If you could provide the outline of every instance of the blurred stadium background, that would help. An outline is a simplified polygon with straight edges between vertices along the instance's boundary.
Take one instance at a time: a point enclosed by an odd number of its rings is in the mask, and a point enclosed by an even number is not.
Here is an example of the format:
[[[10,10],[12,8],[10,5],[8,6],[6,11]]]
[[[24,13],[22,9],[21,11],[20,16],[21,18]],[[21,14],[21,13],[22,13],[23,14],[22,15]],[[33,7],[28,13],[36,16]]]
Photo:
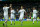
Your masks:
[[[39,11],[38,13],[38,16],[37,17],[38,19],[40,19],[40,2],[37,1],[32,1],[33,0],[25,1],[25,0],[23,0],[21,1],[21,0],[18,1],[18,0],[16,1],[14,0],[15,1],[7,0],[7,1],[0,1],[0,19],[5,19],[3,18],[3,6],[4,6],[4,4],[8,4],[8,7],[10,3],[13,4],[13,7],[16,10],[16,19],[20,18],[18,17],[19,15],[17,15],[18,13],[17,13],[17,9],[20,9],[20,6],[22,5],[26,11],[26,16],[25,15],[23,19],[31,19],[33,15],[33,9],[32,8],[35,7]],[[9,12],[8,14],[9,14],[9,17],[10,17],[10,9],[8,10]],[[11,19],[9,18],[9,19]]]
[[[10,19],[10,9],[8,10],[9,20],[7,23],[7,27],[40,27],[40,0],[26,0],[28,1],[24,0],[0,0],[0,27],[3,27],[3,25],[2,25],[5,20],[3,14],[3,8],[4,4],[8,4],[8,7],[10,3],[13,4],[13,8],[14,8],[16,12],[15,25],[9,25],[11,24]],[[21,4],[26,11],[26,14],[23,19],[23,26],[21,26],[21,22],[19,20],[19,16],[17,12],[17,8],[19,11]],[[32,20],[31,22],[31,19],[33,19],[33,6],[39,11],[37,15],[38,15],[37,18],[38,20],[39,18],[38,24],[36,20],[34,25]],[[13,24],[15,23],[13,22],[12,22]],[[6,27],[6,25],[4,26]],[[12,18],[12,20],[13,20],[13,19]]]

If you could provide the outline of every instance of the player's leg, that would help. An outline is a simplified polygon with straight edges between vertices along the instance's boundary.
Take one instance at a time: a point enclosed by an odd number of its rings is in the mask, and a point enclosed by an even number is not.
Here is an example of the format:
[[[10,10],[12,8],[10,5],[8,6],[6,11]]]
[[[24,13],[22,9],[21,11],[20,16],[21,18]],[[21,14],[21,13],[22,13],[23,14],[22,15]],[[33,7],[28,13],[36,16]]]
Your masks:
[[[21,26],[23,22],[21,18]]]
[[[23,22],[22,18],[19,18],[19,21],[21,21],[21,27]]]
[[[35,15],[33,13],[33,25],[34,23]]]
[[[38,20],[37,18],[37,22],[38,24]]]
[[[35,17],[38,24],[37,14],[36,17]]]
[[[12,26],[12,19],[10,19],[11,23]]]
[[[6,25],[6,27],[7,27],[7,19],[5,19],[5,22],[3,23],[3,27],[5,23]]]
[[[13,14],[14,25],[15,25],[15,16]]]
[[[5,22],[3,24],[3,27],[6,22],[7,24],[7,19],[5,19]]]
[[[12,21],[13,17],[12,14],[10,18],[11,24],[12,26]]]
[[[8,15],[6,17],[6,27],[7,27]]]
[[[10,18],[11,24],[12,26],[12,17]]]
[[[5,16],[4,15],[5,21],[3,24],[3,27],[5,23],[7,23],[8,18],[9,17]]]
[[[33,19],[33,25],[34,23],[34,17]]]
[[[14,26],[15,24],[15,19],[13,19],[14,21]]]
[[[33,14],[33,25],[34,23],[34,19],[36,18],[36,14]]]

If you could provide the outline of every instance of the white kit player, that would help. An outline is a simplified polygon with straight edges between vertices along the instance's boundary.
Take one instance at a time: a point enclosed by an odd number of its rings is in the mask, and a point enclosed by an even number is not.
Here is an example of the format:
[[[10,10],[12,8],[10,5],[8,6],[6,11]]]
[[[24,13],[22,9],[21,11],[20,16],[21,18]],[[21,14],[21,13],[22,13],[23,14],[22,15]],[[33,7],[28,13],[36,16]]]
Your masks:
[[[7,3],[3,8],[4,13],[4,17],[5,21],[3,24],[3,27],[6,22],[7,24],[8,16],[8,11],[9,7],[7,7]]]
[[[23,21],[22,20],[24,16],[24,12],[26,12],[23,8],[23,6],[21,6],[21,8],[18,13],[20,13],[19,20],[20,22],[21,20],[21,26]]]
[[[12,18],[14,21],[14,26],[15,24],[15,11],[12,7],[11,10],[11,26],[12,24]]]
[[[38,12],[35,8],[34,6],[33,8],[33,25],[34,23],[34,19],[38,18],[37,17],[37,14]]]

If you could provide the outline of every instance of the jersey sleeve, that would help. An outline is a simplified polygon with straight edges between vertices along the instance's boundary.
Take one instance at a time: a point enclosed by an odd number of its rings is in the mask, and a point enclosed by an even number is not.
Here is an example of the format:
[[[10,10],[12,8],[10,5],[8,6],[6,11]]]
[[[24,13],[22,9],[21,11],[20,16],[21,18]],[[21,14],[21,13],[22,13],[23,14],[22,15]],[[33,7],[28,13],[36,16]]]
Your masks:
[[[5,9],[3,6],[3,11]]]
[[[38,13],[37,9],[36,12],[37,13]]]
[[[17,12],[20,13],[20,10]]]
[[[14,9],[14,13],[17,13],[15,11]]]
[[[9,9],[9,7],[6,8]]]
[[[24,12],[26,12],[25,9]]]

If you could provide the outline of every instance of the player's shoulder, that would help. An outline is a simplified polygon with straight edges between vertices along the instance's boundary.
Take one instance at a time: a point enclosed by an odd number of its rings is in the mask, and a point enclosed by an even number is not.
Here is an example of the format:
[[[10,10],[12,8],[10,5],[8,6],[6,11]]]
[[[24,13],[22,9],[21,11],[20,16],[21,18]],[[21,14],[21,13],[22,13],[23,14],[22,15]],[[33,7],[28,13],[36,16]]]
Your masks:
[[[37,11],[36,8],[35,11]]]
[[[4,8],[4,7],[3,6],[3,8]]]
[[[5,9],[5,7],[2,8]]]
[[[5,8],[10,8],[8,7],[2,7]]]

